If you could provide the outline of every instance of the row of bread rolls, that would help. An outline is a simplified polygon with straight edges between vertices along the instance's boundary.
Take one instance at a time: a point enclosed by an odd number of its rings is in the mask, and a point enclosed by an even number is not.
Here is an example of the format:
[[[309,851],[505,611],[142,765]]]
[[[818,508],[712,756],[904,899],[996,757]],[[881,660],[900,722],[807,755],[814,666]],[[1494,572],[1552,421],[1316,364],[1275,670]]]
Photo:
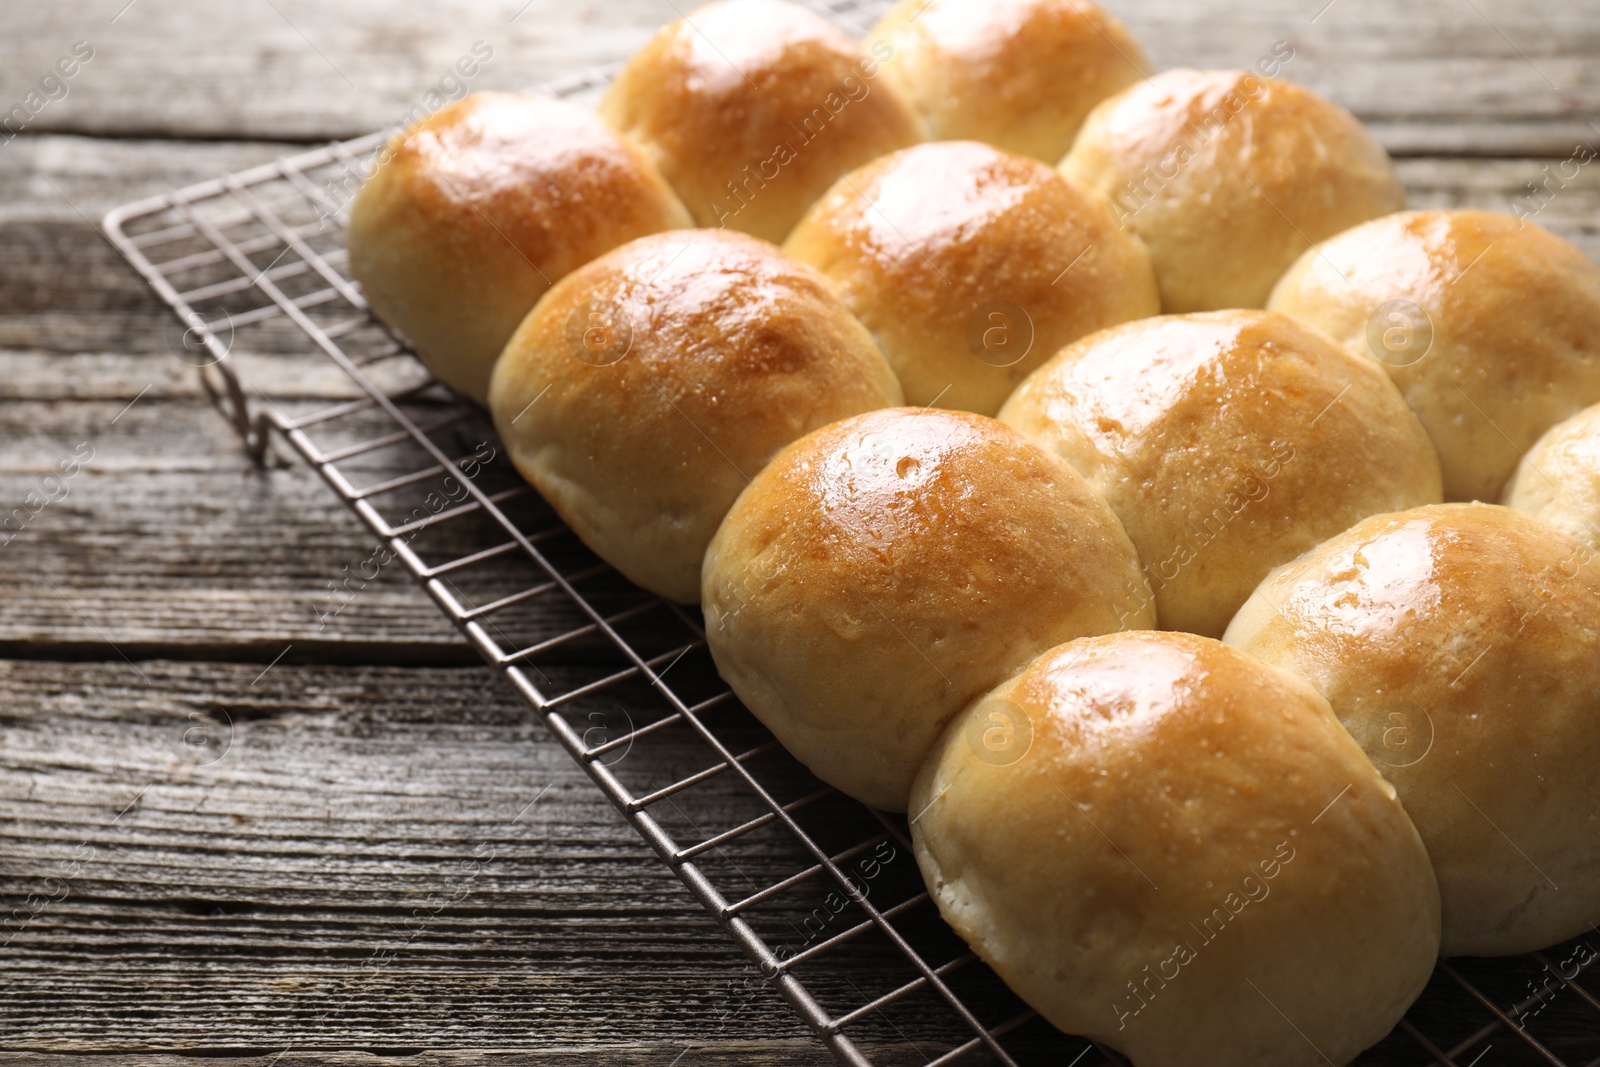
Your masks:
[[[716,665],[745,704],[821,778],[878,807],[911,811],[918,858],[945,918],[1050,1021],[1128,1052],[1139,1065],[1344,1062],[1388,1031],[1423,986],[1437,952],[1518,953],[1576,933],[1600,906],[1600,794],[1585,773],[1600,739],[1600,562],[1600,406],[1600,270],[1545,230],[1477,212],[1408,212],[1386,155],[1350,114],[1294,85],[1239,72],[1148,72],[1139,47],[1111,17],[1080,0],[914,0],[891,11],[863,48],[808,12],[775,0],[724,0],[667,27],[625,67],[597,116],[537,96],[473,96],[396,138],[351,212],[350,261],[370,300],[444,382],[489,405],[516,464],[591,548],[640,585],[679,601],[701,600]],[[1548,523],[1505,508],[1440,503],[1502,495]]]

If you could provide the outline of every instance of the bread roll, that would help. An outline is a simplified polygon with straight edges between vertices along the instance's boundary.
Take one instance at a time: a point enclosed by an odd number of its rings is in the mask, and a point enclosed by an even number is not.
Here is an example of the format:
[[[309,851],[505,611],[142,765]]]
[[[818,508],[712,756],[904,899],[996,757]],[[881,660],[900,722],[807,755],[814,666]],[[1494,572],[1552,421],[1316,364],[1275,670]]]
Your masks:
[[[1550,430],[1525,457],[1506,495],[1506,504],[1553,525],[1593,549],[1600,550],[1600,405],[1593,406]]]
[[[352,205],[347,235],[351,271],[377,315],[406,336],[423,362],[445,384],[482,404],[493,365],[520,322],[549,287],[575,268],[634,238],[691,224],[685,210],[646,156],[585,109],[543,96],[480,92],[441,109],[390,141]]]
[[[1150,248],[1165,311],[1182,312],[1264,306],[1276,280],[1313,243],[1404,206],[1404,192],[1383,148],[1348,111],[1293,83],[1239,71],[1181,70],[1163,72],[1096,106],[1061,167],[1066,176],[1111,198],[1118,221],[1138,234]]]
[[[915,852],[931,893],[945,918],[1014,990],[1058,1028],[1115,1047],[1140,1067],[1317,1067],[1346,1063],[1387,1034],[1427,984],[1439,941],[1439,892],[1419,835],[1390,788],[1308,685],[1211,640],[1180,634],[1128,633],[1076,641],[1048,652],[953,720],[916,779],[911,805]]]
[[[1147,319],[1103,332],[1070,346],[1023,384],[1002,411],[1001,418],[1067,459],[1104,495],[1138,547],[1164,628],[1217,636],[1269,571],[1370,515],[1441,501],[1439,464],[1420,425],[1380,369],[1285,316],[1254,310]]]
[[[1522,455],[1551,427],[1600,399],[1600,270],[1576,248],[1532,223],[1481,211],[1420,211],[1391,215],[1343,233],[1303,256],[1277,286],[1269,306],[1312,324],[1359,353],[1384,365],[1433,439],[1443,466],[1447,500],[1498,502]]]
[[[900,0],[868,35],[868,41],[885,41],[894,52],[884,64],[884,74],[918,110],[928,124],[933,137],[940,140],[974,139],[1054,165],[1064,157],[1093,105],[1148,75],[1151,68],[1142,48],[1121,23],[1089,0]]]
[[[1103,327],[1158,313],[1159,303],[1148,255],[1138,240],[1119,230],[1103,203],[1081,192],[1046,165],[972,141],[923,144],[886,156],[842,179],[808,214],[787,240],[786,249],[831,277],[851,309],[873,333],[901,381],[910,404],[969,410],[992,416],[1024,377],[1067,343]]]
[[[818,430],[781,453],[740,496],[705,555],[703,595],[708,642],[719,671],[746,706],[819,778],[883,810],[905,811],[912,778],[944,723],[964,705],[1046,648],[1074,637],[1154,624],[1154,611],[1139,605],[1119,618],[1116,600],[1141,581],[1136,556],[1114,515],[1069,466],[994,420],[963,413],[901,409],[871,413]]]
[[[780,243],[809,206],[841,176],[884,153],[925,139],[925,126],[902,98],[879,77],[881,56],[864,54],[858,44],[814,13],[783,0],[719,0],[665,27],[626,64],[602,102],[600,113],[646,148],[701,226],[734,229]]]
[[[1372,518],[1274,573],[1242,610],[1227,632],[1228,643],[1310,680],[1398,791],[1432,857],[1443,900],[1443,951],[1448,955],[1509,955],[1540,949],[1587,930],[1600,911],[1600,632],[1600,565],[1591,549],[1520,512],[1483,504],[1453,504]]]
[[[693,230],[640,239],[573,273],[548,294],[511,340],[493,378],[489,405],[512,460],[587,545],[632,581],[665,597],[689,603],[699,598],[701,558],[725,513],[745,486],[781,448],[823,424],[903,401],[898,385],[870,336],[840,303],[823,278],[764,242],[736,233]]]

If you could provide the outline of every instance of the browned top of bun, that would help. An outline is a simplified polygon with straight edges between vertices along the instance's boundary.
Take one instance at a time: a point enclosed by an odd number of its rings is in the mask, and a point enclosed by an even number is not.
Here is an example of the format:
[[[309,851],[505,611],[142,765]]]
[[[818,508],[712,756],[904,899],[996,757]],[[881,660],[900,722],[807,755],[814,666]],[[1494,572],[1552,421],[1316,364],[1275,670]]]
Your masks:
[[[850,308],[873,332],[906,388],[908,403],[966,409],[992,416],[1019,382],[1068,343],[1104,327],[1158,313],[1159,301],[1147,253],[1137,240],[1119,229],[1103,201],[1083,192],[1043,163],[972,141],[933,142],[898,151],[866,165],[835,186],[796,228],[785,247],[833,278]],[[1001,312],[1017,356],[973,346],[990,330],[986,311]]]
[[[1277,285],[1270,306],[1311,323],[1356,352],[1382,362],[1440,449],[1448,499],[1497,501],[1521,458],[1548,429],[1600,399],[1600,270],[1574,245],[1525,220],[1477,210],[1399,212],[1341,233],[1300,258]],[[1411,326],[1412,351],[1389,351],[1385,345],[1389,325]]]
[[[417,354],[444,383],[483,402],[493,365],[515,328],[549,286],[580,265],[636,237],[689,224],[688,214],[649,159],[589,111],[545,96],[481,92],[445,107],[390,141],[352,205],[347,236],[351,270],[376,314],[408,337]]]
[[[364,197],[375,224],[414,232],[427,226],[435,236],[422,238],[431,258],[445,257],[470,270],[485,253],[508,247],[550,283],[612,247],[629,219],[637,220],[640,236],[656,230],[661,195],[671,195],[643,155],[587,109],[536,94],[478,93],[440,109],[395,139],[386,150]]]
[[[1600,857],[1595,831],[1600,817],[1600,561],[1588,547],[1522,512],[1485,504],[1448,504],[1371,518],[1274,572],[1239,613],[1226,634],[1228,643],[1309,680],[1395,786],[1428,847],[1444,897],[1444,953],[1497,955],[1529,951],[1581,933],[1600,905]]]
[[[842,174],[887,151],[921,141],[925,129],[908,104],[879,79],[879,63],[846,35],[813,12],[782,0],[721,0],[698,9],[660,31],[623,69],[601,106],[604,116],[647,148],[701,226],[723,226],[781,242],[806,208]]]
[[[1381,369],[1285,314],[1240,310],[1148,319],[1105,330],[1068,347],[1016,390],[1001,418],[1067,458],[1111,502],[1138,548],[1154,585],[1163,626],[1216,636],[1268,572],[1367,516],[1441,501],[1438,460],[1422,428]]]
[[[1119,219],[1139,234],[1151,248],[1166,311],[1181,312],[1264,306],[1278,277],[1313,243],[1404,206],[1404,191],[1382,146],[1349,111],[1296,84],[1243,71],[1175,69],[1162,72],[1101,103],[1093,110],[1062,166],[1065,175],[1110,197]]]
[[[846,310],[820,275],[761,240],[731,232],[683,230],[637,240],[577,270],[547,294],[506,347],[491,388],[491,405],[515,463],[591,546],[640,585],[682,601],[696,600],[704,548],[737,495],[778,450],[806,433],[837,419],[901,401],[900,389],[867,332]]]
[[[917,778],[911,804],[918,860],[944,916],[1019,993],[1057,1026],[1110,1044],[1141,1065],[1317,1064],[1305,1034],[1340,1064],[1391,1028],[1428,979],[1438,944],[1438,892],[1421,843],[1387,783],[1305,682],[1214,641],[1177,633],[1133,632],[1078,640],[1051,650],[954,719]],[[1302,1033],[1285,1025],[1279,1009],[1296,1019]]]
[[[887,41],[896,51],[884,68],[928,121],[934,137],[942,140],[972,138],[1055,165],[1066,154],[1087,113],[1101,100],[1148,75],[1150,67],[1142,48],[1122,24],[1094,3],[1079,0],[902,0],[881,20],[867,39]]]
[[[979,602],[1007,596],[1028,598],[1046,578],[1057,610],[1051,618],[1076,610],[1107,631],[1119,625],[1112,606],[1096,596],[1103,573],[1091,566],[1061,567],[1067,548],[1076,545],[1107,572],[1128,565],[1127,542],[1109,510],[1068,466],[997,421],[964,412],[888,409],[834,424],[790,446],[740,500],[738,535],[759,552],[762,541],[783,540],[791,572],[809,579],[790,587],[774,582],[774,589],[811,601],[811,586],[825,577],[847,599],[864,593],[917,632],[930,625],[929,646],[944,643],[940,628],[966,618]],[[987,506],[1003,501],[1003,514]]]

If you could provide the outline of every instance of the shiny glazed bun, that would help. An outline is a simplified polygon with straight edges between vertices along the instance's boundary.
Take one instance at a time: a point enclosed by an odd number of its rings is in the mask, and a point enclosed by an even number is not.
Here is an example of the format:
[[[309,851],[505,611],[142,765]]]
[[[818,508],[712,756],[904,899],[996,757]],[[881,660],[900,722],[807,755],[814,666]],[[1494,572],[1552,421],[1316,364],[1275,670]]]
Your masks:
[[[1439,893],[1422,841],[1390,788],[1306,683],[1206,638],[1144,631],[1080,640],[1049,651],[953,720],[916,779],[911,805],[916,856],[942,915],[1018,994],[1056,1026],[1121,1050],[1139,1067],[1314,1067],[1346,1063],[1387,1034],[1422,990],[1433,968],[1439,937]]]
[[[1352,349],[1384,365],[1435,442],[1443,465],[1446,499],[1498,502],[1521,457],[1549,428],[1600,400],[1600,270],[1572,245],[1529,222],[1483,211],[1411,211],[1376,220],[1331,239],[1300,259],[1276,287],[1270,306],[1314,325]]]
[[[482,404],[491,372],[508,339],[541,295],[570,271],[634,238],[691,224],[687,213],[646,156],[581,107],[537,95],[478,93],[441,109],[390,141],[353,203],[346,237],[351,271],[377,315],[408,338],[422,362],[445,384]]]
[[[1257,311],[1232,311],[1144,320],[1102,332],[1070,346],[1023,384],[1003,409],[1000,418],[1070,461],[1110,503],[1139,550],[1164,628],[1220,636],[1234,614],[1269,571],[1368,516],[1441,501],[1438,461],[1422,429],[1382,370],[1286,316]]]
[[[1061,167],[1066,176],[1110,198],[1119,222],[1135,231],[1150,248],[1166,312],[1181,312],[1264,306],[1277,279],[1313,243],[1404,206],[1404,193],[1383,148],[1350,112],[1295,84],[1242,71],[1178,70],[1165,71],[1096,106]]]
[[[1093,105],[1150,74],[1150,64],[1136,39],[1114,18],[1089,0],[900,0],[868,35],[867,40],[887,42],[894,54],[884,64],[884,74],[921,113],[936,140],[978,140],[1055,166],[1065,154]]]
[[[694,602],[699,594],[702,556],[724,515],[751,478],[784,446],[826,423],[901,402],[901,390],[867,332],[838,301],[823,278],[768,244],[741,234],[690,230],[635,241],[579,270],[552,289],[513,337],[493,377],[489,406],[514,463],[591,549],[637,584],[676,601]]]
[[[703,595],[708,642],[719,671],[746,706],[818,777],[878,809],[905,811],[912,778],[945,722],[967,703],[1045,649],[1075,637],[1155,624],[1148,605],[1119,617],[1116,600],[1141,580],[1135,553],[1114,515],[1069,466],[994,420],[964,413],[899,409],[870,413],[826,427],[791,445],[755,478],[729,513],[705,557]]]
[[[906,102],[881,79],[880,56],[864,54],[857,43],[810,10],[779,0],[718,0],[661,29],[625,66],[600,105],[603,116],[643,145],[682,198],[698,225],[734,229],[780,243],[807,208],[843,175],[883,153],[924,140],[925,126]]]
[[[1526,456],[1508,490],[1505,503],[1553,525],[1593,549],[1600,550],[1600,405],[1594,406],[1551,429]]]
[[[1227,643],[1308,679],[1395,787],[1422,836],[1438,876],[1443,903],[1443,950],[1446,955],[1509,955],[1540,949],[1587,930],[1600,910],[1600,674],[1600,563],[1589,548],[1521,512],[1483,504],[1453,504],[1372,518],[1274,573],[1241,611],[1227,632]]]
[[[1103,203],[1084,194],[1046,165],[973,141],[927,143],[886,156],[842,179],[804,218],[788,239],[786,250],[828,274],[855,315],[870,329],[902,382],[908,402],[994,414],[1018,383],[1065,344],[1103,327],[1158,313],[1159,302],[1147,252],[1136,239],[1118,229]]]

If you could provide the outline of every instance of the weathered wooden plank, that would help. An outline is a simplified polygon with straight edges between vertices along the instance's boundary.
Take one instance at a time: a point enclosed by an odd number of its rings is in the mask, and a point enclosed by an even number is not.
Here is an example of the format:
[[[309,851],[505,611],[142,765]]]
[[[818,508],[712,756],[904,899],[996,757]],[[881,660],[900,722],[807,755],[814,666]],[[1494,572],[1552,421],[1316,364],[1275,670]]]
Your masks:
[[[484,669],[319,668],[168,662],[76,664],[0,661],[0,991],[0,1038],[9,1049],[117,1055],[141,1047],[218,1054],[258,1064],[284,1050],[361,1049],[381,1057],[457,1047],[527,1051],[506,1064],[626,1063],[719,1062],[821,1064],[827,1059],[678,884],[503,685]],[[910,977],[883,945],[866,942],[831,951],[828,963],[801,972],[817,997],[835,1012],[863,1002]],[[883,1064],[922,1063],[961,1034],[926,997],[895,1006],[860,1031]],[[807,858],[780,834],[757,831],[707,857],[705,868],[731,898],[806,868]],[[659,817],[683,844],[737,823],[753,809],[743,790],[724,777],[678,794]],[[704,745],[673,728],[628,751],[613,767],[642,791],[706,764]],[[804,947],[825,887],[813,878],[747,915],[774,944]],[[1572,995],[1539,1013],[1532,1032],[1578,1064],[1600,1053],[1589,1008]],[[1459,1040],[1489,1016],[1441,977],[1412,1016],[1423,1032]],[[861,882],[881,907],[920,888],[909,857],[892,837],[881,868]],[[1535,964],[1462,964],[1509,1011]],[[874,823],[842,806],[807,823],[812,832],[863,839]],[[924,905],[902,924],[917,944],[960,953]],[[599,729],[622,730],[618,709],[649,715],[649,693],[624,694],[600,703]],[[1415,1064],[1416,1048],[1399,1035],[1363,1064]],[[788,763],[761,770],[774,790],[809,788]],[[743,730],[735,713],[713,724],[729,738]],[[1029,1032],[1024,1049],[1052,1042],[1047,1032]],[[980,990],[974,1005],[992,1011],[997,998]],[[0,1062],[57,1063],[45,1055]],[[1508,1053],[1514,1037],[1491,1036]]]
[[[387,1047],[362,1051],[290,1051],[280,1057],[275,1051],[241,1055],[207,1050],[194,1055],[97,1053],[94,1062],[105,1067],[303,1067],[669,1067],[676,1062],[688,1067],[830,1067],[837,1062],[817,1043],[808,1039],[755,1042],[693,1040],[676,1043],[648,1043],[510,1052],[496,1050],[457,1052]],[[0,1052],[0,1063],[12,1067],[81,1067],[83,1057],[63,1054]],[[924,1064],[927,1059],[912,1048],[891,1046],[867,1050],[881,1067]]]
[[[752,1034],[793,1039],[803,1033],[788,1009],[759,983],[705,914],[506,688],[487,671],[307,668],[153,662],[87,665],[0,661],[0,900],[5,918],[0,1018],[9,1048],[230,1047],[526,1047],[735,1041]],[[759,830],[721,848],[704,865],[732,899],[804,869],[810,861],[788,837]],[[748,794],[724,775],[657,806],[661,822],[685,844],[740,823],[757,810]],[[864,942],[839,951],[837,965],[808,974],[819,997],[839,1011],[903,980],[887,947]],[[685,729],[669,729],[621,755],[612,768],[644,791],[710,764],[709,750]],[[800,928],[827,890],[814,878],[747,914],[776,944],[805,945]],[[909,853],[894,842],[862,882],[886,904],[921,890]],[[930,1050],[960,1036],[938,1004],[909,1001],[892,1020]],[[577,706],[576,721],[620,732],[626,708],[641,722],[654,698],[647,691]],[[774,791],[811,789],[811,780],[787,759],[762,771]],[[877,832],[865,814],[843,805],[827,816],[837,833]],[[732,739],[752,730],[733,708],[714,727]],[[866,1029],[892,1042],[892,1026]]]
[[[181,372],[182,329],[135,273],[88,223],[125,200],[171,189],[275,158],[284,147],[271,145],[208,145],[94,141],[73,137],[50,137],[17,142],[0,150],[0,350],[167,355],[171,358],[160,372],[171,379]],[[1536,219],[1600,260],[1600,170],[1593,164],[1580,167],[1569,182],[1559,176],[1564,153],[1555,159],[1473,160],[1433,158],[1402,160],[1399,168],[1417,207],[1473,206],[1502,211],[1539,205],[1528,198],[1530,183],[1546,183],[1548,202]],[[344,386],[319,360],[301,364],[273,363],[274,382],[262,381],[276,394],[339,395]],[[247,350],[283,354],[307,352],[305,338],[283,323],[251,330]],[[93,373],[46,374],[29,378],[30,395],[43,397],[52,380],[58,397],[101,387]],[[23,395],[8,362],[8,373],[0,376],[1,396]]]
[[[388,1047],[364,1051],[290,1051],[280,1057],[275,1052],[241,1055],[205,1051],[194,1057],[168,1054],[97,1053],[95,1063],[108,1067],[298,1067],[667,1067],[676,1062],[689,1067],[831,1067],[836,1061],[810,1039],[799,1041],[698,1041],[522,1051],[451,1052]],[[0,1063],[12,1067],[80,1067],[84,1059],[75,1055],[0,1052]],[[926,1063],[915,1051],[893,1047],[869,1050],[881,1067]]]
[[[524,4],[367,0],[331,8],[301,0],[196,11],[186,0],[96,0],[13,11],[0,50],[0,111],[14,104],[75,39],[97,52],[23,136],[0,146],[0,504],[3,517],[77,444],[93,441],[96,460],[0,551],[0,653],[88,657],[97,663],[0,662],[0,915],[67,878],[67,894],[27,921],[0,953],[0,1046],[0,1061],[47,1067],[89,1052],[110,1065],[389,1063],[818,1065],[829,1059],[497,677],[473,659],[423,595],[390,567],[324,627],[316,619],[327,583],[371,553],[371,538],[304,470],[251,470],[181,364],[171,317],[91,226],[109,206],[270,159],[286,148],[237,138],[307,141],[364,133],[404,114],[477,39],[496,49],[473,87],[515,87],[626,54],[674,10],[654,0]],[[1396,152],[1548,158],[1401,161],[1415,205],[1507,208],[1577,141],[1600,142],[1600,21],[1575,3],[1527,10],[1512,0],[1310,3],[1114,3],[1162,65],[1248,65],[1282,39],[1297,49],[1287,73],[1354,108]],[[240,356],[287,405],[350,394],[290,328],[254,330]],[[960,1034],[921,1000],[873,1019],[864,1036],[880,1064],[921,1063]],[[703,859],[718,882],[739,893],[801,868],[806,859],[780,837],[760,832]],[[861,944],[809,978],[829,1008],[848,1008],[902,980],[881,946]],[[660,818],[684,842],[739,823],[752,802],[724,776],[675,798]],[[707,765],[704,744],[672,729],[622,758],[615,772],[642,792]],[[1537,217],[1600,259],[1600,180],[1586,167]],[[1593,1016],[1571,995],[1538,1017],[1534,1032],[1573,1063],[1595,1059]],[[617,732],[660,712],[659,697],[627,687],[571,710],[584,728]],[[1426,1033],[1466,1035],[1486,1015],[1443,982],[1415,1015]],[[774,942],[801,939],[818,890],[810,882],[753,916]],[[1508,1009],[1531,968],[1500,967],[1476,977]],[[538,636],[571,624],[570,613],[534,610],[507,624]],[[822,806],[807,823],[820,835],[858,832],[850,817]],[[916,877],[899,854],[874,893],[913,892]],[[809,780],[787,763],[760,768],[775,788],[800,793]],[[1417,1049],[1398,1037],[1365,1063],[1416,1063]],[[554,690],[595,674],[574,655],[566,672],[549,667]],[[759,735],[731,709],[717,725],[733,739]],[[152,656],[254,658],[255,664],[151,661]],[[161,144],[137,137],[229,138],[216,144]],[[375,477],[403,461],[379,456],[361,467]],[[706,667],[692,657],[676,669],[685,685]],[[450,530],[441,546],[461,550],[474,532]],[[1516,1038],[1502,1032],[1489,1040],[1515,1060]],[[955,951],[931,920],[920,935]],[[197,750],[193,732],[231,747]]]
[[[96,458],[62,504],[49,506],[0,555],[15,583],[0,605],[0,648],[13,654],[110,655],[105,638],[137,655],[242,656],[265,662],[293,643],[293,658],[464,663],[473,657],[429,601],[391,566],[326,627],[317,622],[329,585],[370,555],[374,543],[319,482],[301,470],[255,472],[239,453],[230,429],[203,400],[196,371],[178,359],[177,322],[41,174],[94,217],[120,197],[116,174],[137,171],[148,191],[247,163],[261,146],[169,146],[53,138],[0,153],[0,190],[14,215],[0,226],[0,504],[0,517],[18,507],[51,469],[83,442],[93,443]],[[1414,204],[1427,207],[1480,206],[1505,210],[1547,162],[1415,159],[1400,164]],[[349,382],[289,327],[252,331],[238,354],[247,377],[282,397],[327,399],[355,395]],[[1557,189],[1537,219],[1600,259],[1600,171],[1585,166],[1568,186]],[[411,469],[387,453],[367,463],[374,479]],[[542,637],[575,622],[571,611],[551,615]],[[368,419],[359,425],[377,433],[381,423]]]
[[[69,95],[42,108],[30,128],[114,136],[247,137],[310,140],[357,135],[392,123],[424,97],[477,40],[487,43],[495,55],[470,83],[472,88],[519,88],[630,54],[657,25],[677,16],[676,6],[656,0],[626,0],[604,4],[509,0],[486,4],[439,0],[399,5],[373,0],[331,8],[303,0],[227,6],[198,19],[184,0],[140,0],[112,22],[127,0],[101,0],[86,6],[27,5],[11,16],[21,22],[0,44],[0,101],[18,103],[77,39],[90,43],[96,54],[68,84]],[[1560,154],[1579,138],[1600,138],[1586,123],[1600,120],[1600,75],[1591,58],[1600,51],[1600,27],[1581,3],[1526,5],[1517,0],[1437,0],[1399,5],[1384,0],[1193,2],[1182,0],[1108,3],[1131,26],[1160,66],[1250,66],[1280,39],[1295,45],[1296,59],[1284,73],[1334,97],[1374,124],[1391,149],[1407,153]]]

